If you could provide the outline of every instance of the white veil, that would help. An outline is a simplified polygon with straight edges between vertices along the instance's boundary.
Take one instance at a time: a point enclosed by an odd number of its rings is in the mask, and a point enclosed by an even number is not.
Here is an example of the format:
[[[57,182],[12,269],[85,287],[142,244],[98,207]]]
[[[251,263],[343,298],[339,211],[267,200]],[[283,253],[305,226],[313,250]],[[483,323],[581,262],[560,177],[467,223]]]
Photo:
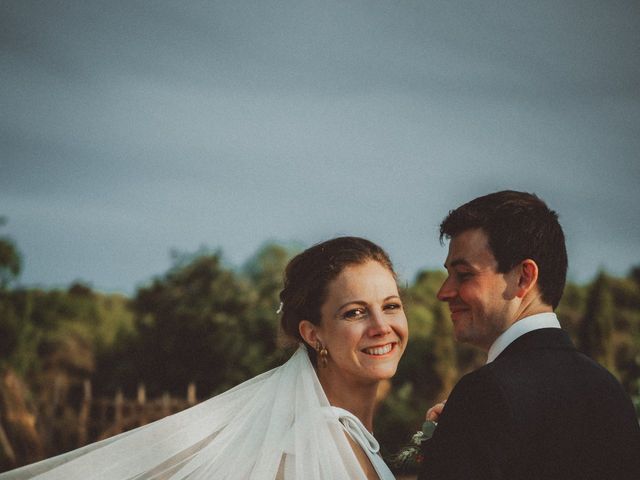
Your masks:
[[[285,364],[245,382],[226,392],[193,407],[153,423],[65,454],[2,474],[0,480],[36,479],[41,480],[180,480],[243,479],[270,480],[277,479],[365,479],[364,474],[346,438],[338,418],[332,410],[308,357],[305,347],[301,346]]]

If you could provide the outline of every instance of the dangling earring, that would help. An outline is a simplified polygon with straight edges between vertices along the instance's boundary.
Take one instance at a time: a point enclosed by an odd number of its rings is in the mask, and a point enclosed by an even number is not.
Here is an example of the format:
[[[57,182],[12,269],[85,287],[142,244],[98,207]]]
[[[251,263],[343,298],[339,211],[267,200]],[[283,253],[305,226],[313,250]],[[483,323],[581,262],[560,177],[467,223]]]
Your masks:
[[[318,352],[319,358],[319,362],[318,362],[321,367],[327,367],[328,361],[328,352],[326,348],[321,342],[317,341],[316,344],[316,351]]]

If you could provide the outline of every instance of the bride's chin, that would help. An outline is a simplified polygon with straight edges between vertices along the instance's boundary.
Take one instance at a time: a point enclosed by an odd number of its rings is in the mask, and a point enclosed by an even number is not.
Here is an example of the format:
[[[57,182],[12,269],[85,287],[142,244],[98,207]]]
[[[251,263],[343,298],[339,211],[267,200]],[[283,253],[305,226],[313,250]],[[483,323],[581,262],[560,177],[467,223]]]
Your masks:
[[[379,368],[374,370],[370,375],[367,375],[368,378],[374,378],[379,381],[387,380],[391,378],[396,374],[397,368],[397,364],[393,365],[390,365],[383,368]]]

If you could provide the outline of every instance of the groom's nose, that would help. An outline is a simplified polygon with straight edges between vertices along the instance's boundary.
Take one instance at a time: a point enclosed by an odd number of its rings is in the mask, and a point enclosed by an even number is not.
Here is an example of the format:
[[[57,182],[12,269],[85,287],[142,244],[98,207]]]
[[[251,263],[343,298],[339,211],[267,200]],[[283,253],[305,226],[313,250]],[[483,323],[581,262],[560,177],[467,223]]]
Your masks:
[[[440,288],[436,295],[439,301],[448,302],[456,296],[456,290],[452,280],[450,276],[448,276]]]

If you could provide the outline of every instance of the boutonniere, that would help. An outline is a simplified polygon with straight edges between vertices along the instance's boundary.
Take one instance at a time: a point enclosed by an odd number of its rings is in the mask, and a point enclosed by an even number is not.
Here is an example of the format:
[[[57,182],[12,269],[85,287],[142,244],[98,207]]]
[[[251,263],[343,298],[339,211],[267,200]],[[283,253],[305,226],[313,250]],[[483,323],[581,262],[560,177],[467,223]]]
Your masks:
[[[391,465],[396,469],[402,471],[415,470],[423,462],[423,456],[421,450],[422,443],[428,439],[431,438],[437,426],[437,423],[432,421],[427,420],[422,424],[422,429],[414,434],[411,439],[409,444],[403,448],[391,458]]]

